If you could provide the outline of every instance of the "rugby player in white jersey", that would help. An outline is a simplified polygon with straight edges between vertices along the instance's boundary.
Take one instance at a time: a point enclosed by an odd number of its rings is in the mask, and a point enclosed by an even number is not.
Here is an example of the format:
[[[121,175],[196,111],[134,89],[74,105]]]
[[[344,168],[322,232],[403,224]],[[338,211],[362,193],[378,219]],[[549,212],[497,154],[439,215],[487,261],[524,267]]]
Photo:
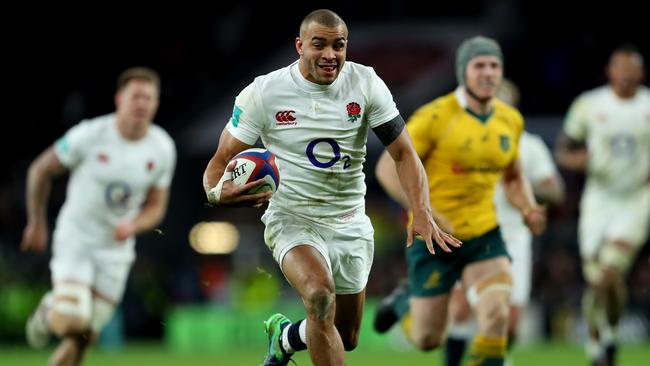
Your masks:
[[[644,78],[644,63],[642,55],[632,46],[623,46],[613,51],[606,69],[609,84],[581,94],[573,103],[566,118],[563,131],[556,146],[556,159],[561,166],[568,169],[585,172],[587,178],[581,200],[578,238],[583,264],[583,271],[588,287],[583,296],[583,310],[589,327],[589,339],[585,348],[594,365],[615,365],[617,326],[624,310],[627,296],[626,275],[633,263],[639,250],[647,240],[650,217],[650,90],[641,85]]]
[[[271,200],[262,220],[265,224],[265,241],[288,281],[303,299],[307,319],[293,323],[282,314],[274,314],[265,323],[270,346],[263,365],[286,365],[294,351],[308,349],[313,365],[344,365],[344,350],[353,350],[357,345],[365,298],[365,288],[373,257],[373,228],[364,210],[366,190],[362,168],[365,160],[367,136],[370,128],[385,145],[396,163],[402,183],[415,213],[415,220],[406,240],[411,244],[415,233],[423,237],[430,252],[434,252],[434,242],[446,251],[461,243],[439,229],[431,215],[426,177],[388,88],[370,67],[346,61],[348,30],[343,20],[332,11],[321,9],[308,14],[302,22],[295,44],[299,60],[288,66],[256,79],[237,96],[232,117],[221,135],[217,151],[208,164],[204,176],[204,188],[211,204],[260,206]],[[281,177],[281,184],[272,197],[270,192],[248,195],[242,193],[261,183],[262,179],[236,188],[230,181],[232,165],[227,162],[237,153],[252,146],[260,136],[265,147],[275,154]]]
[[[512,272],[513,282],[511,295],[510,316],[508,331],[508,348],[511,349],[516,337],[520,322],[530,297],[532,274],[532,234],[525,224],[521,212],[508,201],[501,182],[496,187],[494,199],[499,227],[508,251],[512,259]],[[542,139],[536,135],[523,130],[519,146],[519,156],[524,174],[530,182],[535,196],[540,202],[556,205],[564,201],[564,183],[556,168],[550,151]],[[457,286],[453,291],[449,314],[448,335],[445,346],[445,366],[459,366],[467,343],[476,333],[476,323],[472,316],[470,306],[461,287]],[[513,106],[517,106],[519,99],[519,89],[510,81],[504,78],[496,97]]]
[[[151,69],[138,67],[125,70],[119,77],[115,98],[116,112],[110,114],[82,121],[37,157],[29,167],[26,200],[28,219],[21,245],[22,250],[44,252],[48,242],[47,204],[53,179],[65,172],[70,172],[65,201],[57,218],[52,243],[52,257],[50,262],[53,290],[45,295],[27,323],[26,332],[28,343],[34,347],[41,347],[47,344],[52,333],[60,337],[61,341],[50,359],[50,365],[80,365],[91,342],[109,320],[122,298],[130,269],[135,257],[135,235],[156,228],[166,213],[170,185],[175,167],[176,153],[173,141],[163,129],[152,123],[159,104],[160,82],[158,74]]]

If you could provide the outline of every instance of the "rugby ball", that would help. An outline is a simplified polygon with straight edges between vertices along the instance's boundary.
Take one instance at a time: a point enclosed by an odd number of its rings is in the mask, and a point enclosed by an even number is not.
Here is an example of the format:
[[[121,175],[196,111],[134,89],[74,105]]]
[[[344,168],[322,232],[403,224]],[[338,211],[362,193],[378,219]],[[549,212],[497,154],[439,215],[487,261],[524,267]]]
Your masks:
[[[231,161],[237,161],[232,173],[232,183],[239,186],[261,179],[265,179],[266,183],[258,187],[251,189],[245,193],[252,194],[270,190],[275,192],[280,184],[280,178],[278,169],[275,160],[275,155],[266,149],[256,148],[252,148],[243,151],[236,155]]]

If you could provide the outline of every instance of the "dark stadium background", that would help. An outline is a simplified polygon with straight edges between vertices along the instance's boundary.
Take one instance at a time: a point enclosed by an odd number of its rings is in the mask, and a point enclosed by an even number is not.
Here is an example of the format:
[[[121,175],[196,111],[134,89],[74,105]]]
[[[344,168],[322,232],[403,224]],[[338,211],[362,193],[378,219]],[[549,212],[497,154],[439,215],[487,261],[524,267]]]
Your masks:
[[[279,50],[291,50],[302,16],[314,9],[325,6],[339,13],[348,24],[350,35],[349,59],[374,66],[394,93],[402,114],[407,117],[418,105],[454,88],[453,53],[458,42],[445,43],[443,39],[462,39],[463,35],[498,33],[504,51],[506,76],[516,82],[522,91],[521,112],[533,122],[529,126],[551,145],[570,102],[582,91],[604,83],[603,69],[611,49],[628,41],[637,45],[648,61],[650,49],[645,12],[622,1],[602,6],[590,2],[567,9],[563,3],[485,0],[456,2],[372,1],[343,1],[286,3],[245,1],[228,3],[167,5],[158,7],[140,5],[55,8],[13,9],[5,15],[14,19],[4,36],[4,86],[0,183],[0,342],[21,342],[24,318],[49,283],[48,256],[19,253],[18,245],[25,221],[24,186],[27,166],[34,157],[80,119],[112,111],[115,79],[118,73],[129,66],[145,65],[160,71],[163,83],[161,106],[156,120],[176,139],[179,157],[168,214],[159,234],[146,234],[138,239],[138,256],[121,310],[126,339],[160,339],[165,333],[165,316],[174,307],[194,304],[235,305],[242,293],[236,289],[251,285],[260,273],[272,275],[282,287],[281,297],[293,298],[259,236],[232,255],[208,256],[197,254],[189,246],[187,236],[192,225],[201,220],[230,220],[259,234],[260,211],[241,209],[226,212],[205,208],[201,182],[202,170],[216,147],[218,133],[227,119],[236,93],[256,76],[270,71],[269,58],[277,59]],[[557,323],[565,317],[577,319],[582,282],[575,242],[577,207],[582,178],[563,171],[570,192],[565,206],[552,210],[549,232],[536,242],[533,299],[540,305],[544,337],[561,339],[567,335]],[[388,292],[403,273],[400,212],[377,186],[372,175],[367,173],[369,212],[391,213],[377,216],[384,228],[368,290],[372,299]],[[631,275],[631,307],[648,320],[650,305],[650,267],[647,245]],[[412,53],[421,61],[429,61],[440,73],[422,93],[409,93],[411,83],[416,86],[418,77],[410,67],[426,73],[428,64],[410,64]],[[404,48],[398,40],[432,36],[426,33],[420,34],[413,24],[433,24],[433,29],[439,48]],[[58,181],[51,196],[51,221],[63,201],[65,181]],[[378,153],[370,148],[366,172],[371,172]],[[204,135],[201,143],[192,143],[192,132]],[[390,30],[368,34],[368,28]],[[203,128],[212,121],[214,130]]]

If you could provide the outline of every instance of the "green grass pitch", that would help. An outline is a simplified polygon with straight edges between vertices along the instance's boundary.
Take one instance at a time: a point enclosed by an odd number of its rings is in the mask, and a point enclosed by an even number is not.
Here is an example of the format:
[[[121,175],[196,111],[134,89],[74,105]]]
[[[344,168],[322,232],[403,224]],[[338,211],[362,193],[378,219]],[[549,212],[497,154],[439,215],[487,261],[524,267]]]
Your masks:
[[[87,357],[84,365],[95,366],[170,366],[189,365],[196,366],[207,365],[252,366],[259,365],[265,350],[259,346],[215,352],[173,352],[161,345],[147,344],[145,345],[129,345],[122,349],[114,351],[93,350]],[[561,344],[539,344],[535,345],[524,345],[515,348],[513,355],[514,365],[536,366],[561,365],[588,365],[580,345]],[[364,350],[362,344],[358,349],[347,354],[347,364],[353,366],[425,365],[434,366],[442,365],[441,351],[423,353],[415,351],[401,352],[390,350]],[[22,347],[0,345],[0,365],[13,366],[27,366],[46,365],[50,350],[35,351]],[[641,366],[650,364],[650,343],[631,345],[622,345],[619,357],[619,366]],[[294,357],[298,365],[311,365],[307,352],[302,352]]]

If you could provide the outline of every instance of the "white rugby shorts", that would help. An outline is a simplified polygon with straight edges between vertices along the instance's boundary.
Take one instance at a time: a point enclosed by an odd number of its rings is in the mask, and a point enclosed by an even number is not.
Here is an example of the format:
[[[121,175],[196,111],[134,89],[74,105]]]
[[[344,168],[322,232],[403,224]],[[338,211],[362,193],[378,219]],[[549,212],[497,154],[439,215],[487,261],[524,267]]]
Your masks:
[[[342,223],[333,226],[320,223],[288,213],[282,213],[276,210],[268,209],[261,219],[266,224],[264,235],[266,244],[273,254],[274,259],[281,265],[284,257],[292,248],[302,245],[308,245],[316,249],[324,258],[333,277],[337,294],[356,294],[361,292],[366,286],[372,264],[374,251],[374,231],[369,218],[365,214],[361,208],[346,215]]]
[[[583,260],[594,259],[604,243],[614,240],[622,240],[635,247],[637,251],[629,254],[634,256],[647,240],[650,223],[650,190],[642,189],[638,193],[622,196],[607,195],[596,191],[586,191],[583,195],[580,206],[579,233],[580,252]]]

